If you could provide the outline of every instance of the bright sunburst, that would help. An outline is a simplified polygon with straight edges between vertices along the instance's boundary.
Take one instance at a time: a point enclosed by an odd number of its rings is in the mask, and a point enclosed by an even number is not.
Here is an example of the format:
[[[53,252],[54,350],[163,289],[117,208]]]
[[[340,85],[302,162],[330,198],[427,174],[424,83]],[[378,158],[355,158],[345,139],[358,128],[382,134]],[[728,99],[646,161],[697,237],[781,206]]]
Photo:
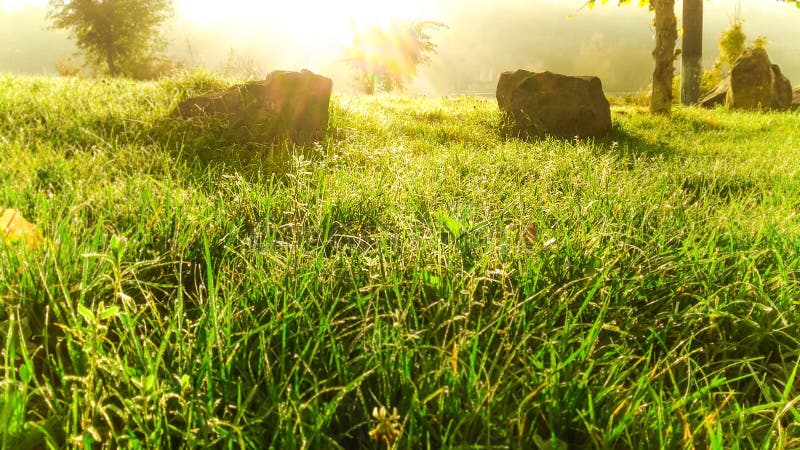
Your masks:
[[[288,32],[288,37],[294,40],[308,43],[322,40],[331,43],[342,42],[349,39],[353,26],[366,26],[385,23],[393,19],[419,20],[431,12],[433,2],[422,0],[387,1],[383,0],[298,0],[292,1],[230,0],[223,2],[216,0],[177,0],[176,5],[178,19],[206,26],[222,21],[241,21],[243,25],[251,26],[261,24],[266,27],[274,27],[283,32]]]

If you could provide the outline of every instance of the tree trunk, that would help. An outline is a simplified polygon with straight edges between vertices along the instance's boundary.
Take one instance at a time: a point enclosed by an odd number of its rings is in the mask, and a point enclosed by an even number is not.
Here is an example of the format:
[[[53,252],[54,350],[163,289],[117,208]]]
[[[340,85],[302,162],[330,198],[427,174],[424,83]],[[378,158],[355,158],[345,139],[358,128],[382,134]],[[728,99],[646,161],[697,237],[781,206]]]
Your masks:
[[[114,59],[111,55],[107,55],[106,57],[107,67],[108,65],[109,75],[112,77],[117,77],[118,73]]]
[[[650,108],[650,113],[669,115],[671,111],[672,94],[671,89],[674,67],[673,68],[675,43],[677,39],[677,21],[674,11],[674,0],[649,0],[655,11],[655,47],[653,54],[655,66],[653,75]]]
[[[681,103],[686,105],[696,104],[699,100],[702,69],[702,45],[703,23],[703,0],[683,0],[683,25],[684,31],[682,41],[681,90]]]
[[[374,95],[376,87],[376,76],[374,72],[368,70],[364,72],[365,79],[363,87],[365,94],[370,95]]]
[[[118,74],[118,70],[116,64],[116,53],[112,43],[106,43],[105,48],[105,57],[109,72],[111,77],[116,77]]]

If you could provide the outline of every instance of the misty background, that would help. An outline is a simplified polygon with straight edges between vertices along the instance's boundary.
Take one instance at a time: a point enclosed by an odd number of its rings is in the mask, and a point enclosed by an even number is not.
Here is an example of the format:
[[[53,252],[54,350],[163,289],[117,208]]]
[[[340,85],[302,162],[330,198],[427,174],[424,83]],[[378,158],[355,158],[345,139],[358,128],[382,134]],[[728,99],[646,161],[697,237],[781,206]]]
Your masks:
[[[631,5],[617,7],[614,0],[605,5],[580,9],[586,0],[442,0],[432,3],[426,15],[417,19],[444,22],[449,28],[434,32],[433,40],[438,46],[438,53],[407,89],[407,93],[428,95],[473,94],[493,94],[500,72],[513,69],[546,70],[573,75],[596,75],[602,79],[606,92],[617,93],[638,91],[646,88],[651,78],[653,38],[651,26],[652,15],[647,9]],[[206,67],[217,71],[248,72],[260,77],[270,70],[308,68],[333,78],[337,92],[354,91],[348,66],[342,60],[346,37],[326,35],[304,27],[304,15],[314,15],[314,10],[305,10],[290,17],[257,17],[225,10],[225,2],[220,2],[220,15],[212,20],[190,21],[178,14],[164,27],[168,43],[167,56],[190,67]],[[800,8],[770,0],[718,0],[705,3],[703,65],[709,69],[718,56],[717,41],[721,32],[732,24],[738,10],[749,43],[760,35],[767,38],[770,58],[796,86],[800,83]],[[77,52],[65,31],[48,29],[45,6],[12,7],[0,1],[0,72],[56,74],[55,63]],[[681,5],[678,1],[676,13],[680,23]]]

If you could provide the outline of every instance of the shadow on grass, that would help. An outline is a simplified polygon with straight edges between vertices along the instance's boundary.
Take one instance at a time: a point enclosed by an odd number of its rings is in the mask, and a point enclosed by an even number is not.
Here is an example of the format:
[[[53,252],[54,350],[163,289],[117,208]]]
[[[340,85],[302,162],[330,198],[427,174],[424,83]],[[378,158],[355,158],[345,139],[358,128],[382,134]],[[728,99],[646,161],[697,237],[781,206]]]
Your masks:
[[[699,139],[704,135],[711,133],[715,135],[731,129],[713,118],[696,110],[689,110],[676,109],[670,117],[653,115],[641,109],[633,112],[626,110],[614,111],[615,119],[610,133],[605,137],[597,141],[599,146],[611,149],[622,156],[641,158],[671,158],[678,155],[679,150],[675,145],[675,141],[680,141],[687,136],[691,138],[695,136]]]
[[[234,131],[223,121],[211,119],[196,119],[186,120],[172,116],[167,116],[154,123],[148,133],[148,138],[173,156],[177,160],[193,165],[198,164],[202,169],[211,168],[218,169],[224,172],[235,172],[247,178],[274,175],[280,179],[286,175],[293,165],[294,159],[299,156],[312,160],[324,153],[327,142],[306,142],[296,143],[287,138],[280,138],[273,141],[260,140],[251,140]]]
[[[643,158],[649,159],[653,158],[666,159],[671,159],[676,155],[677,149],[670,143],[668,139],[652,139],[639,134],[629,132],[617,124],[614,124],[608,135],[595,141],[597,148],[602,151],[616,153],[619,157],[640,159]]]
[[[679,132],[687,132],[700,133],[716,131],[728,131],[733,128],[722,124],[712,117],[708,117],[707,110],[701,109],[681,109],[675,111],[670,118],[672,124]]]
[[[508,121],[503,121],[498,128],[498,136],[503,142],[517,141],[529,144],[535,144],[547,141],[556,142],[566,145],[578,145],[582,143],[592,143],[600,153],[614,153],[621,157],[637,159],[646,158],[670,158],[676,155],[676,148],[670,144],[668,139],[660,139],[654,140],[640,134],[631,133],[615,123],[610,131],[606,136],[598,138],[580,138],[576,136],[570,137],[542,132],[532,132],[525,130],[521,130]]]
[[[728,134],[738,130],[719,122],[715,116],[703,110],[677,108],[670,117],[651,115],[643,108],[614,109],[612,128],[605,137],[584,139],[571,136],[560,136],[544,132],[531,131],[515,127],[514,122],[503,116],[497,125],[499,136],[503,141],[518,140],[530,143],[536,143],[546,140],[552,140],[568,145],[572,145],[582,142],[592,142],[599,151],[613,153],[625,158],[645,159],[656,158],[672,158],[679,155],[681,142],[697,139],[720,139],[720,135],[728,139]]]
[[[729,203],[735,199],[740,199],[748,197],[754,197],[760,202],[762,191],[754,180],[741,176],[723,175],[725,176],[716,176],[705,174],[693,174],[684,178],[680,188],[691,204],[707,197],[716,198],[725,203]]]

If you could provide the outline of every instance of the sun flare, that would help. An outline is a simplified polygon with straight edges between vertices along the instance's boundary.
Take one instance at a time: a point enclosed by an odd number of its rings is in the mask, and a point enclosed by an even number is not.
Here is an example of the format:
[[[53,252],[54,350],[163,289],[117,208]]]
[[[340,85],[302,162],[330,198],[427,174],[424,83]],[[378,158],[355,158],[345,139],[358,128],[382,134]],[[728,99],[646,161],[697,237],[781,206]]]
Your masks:
[[[177,0],[176,5],[177,15],[179,20],[200,25],[212,25],[216,23],[233,21],[241,22],[242,26],[258,26],[271,27],[285,35],[290,39],[304,43],[320,42],[326,44],[341,43],[349,40],[355,27],[361,27],[384,24],[394,19],[416,20],[433,19],[424,15],[431,13],[431,2],[423,0],[405,0],[401,2],[377,0],[340,0],[333,2],[329,0],[299,0],[288,2],[265,2],[261,0],[228,0],[221,8],[219,0]]]

